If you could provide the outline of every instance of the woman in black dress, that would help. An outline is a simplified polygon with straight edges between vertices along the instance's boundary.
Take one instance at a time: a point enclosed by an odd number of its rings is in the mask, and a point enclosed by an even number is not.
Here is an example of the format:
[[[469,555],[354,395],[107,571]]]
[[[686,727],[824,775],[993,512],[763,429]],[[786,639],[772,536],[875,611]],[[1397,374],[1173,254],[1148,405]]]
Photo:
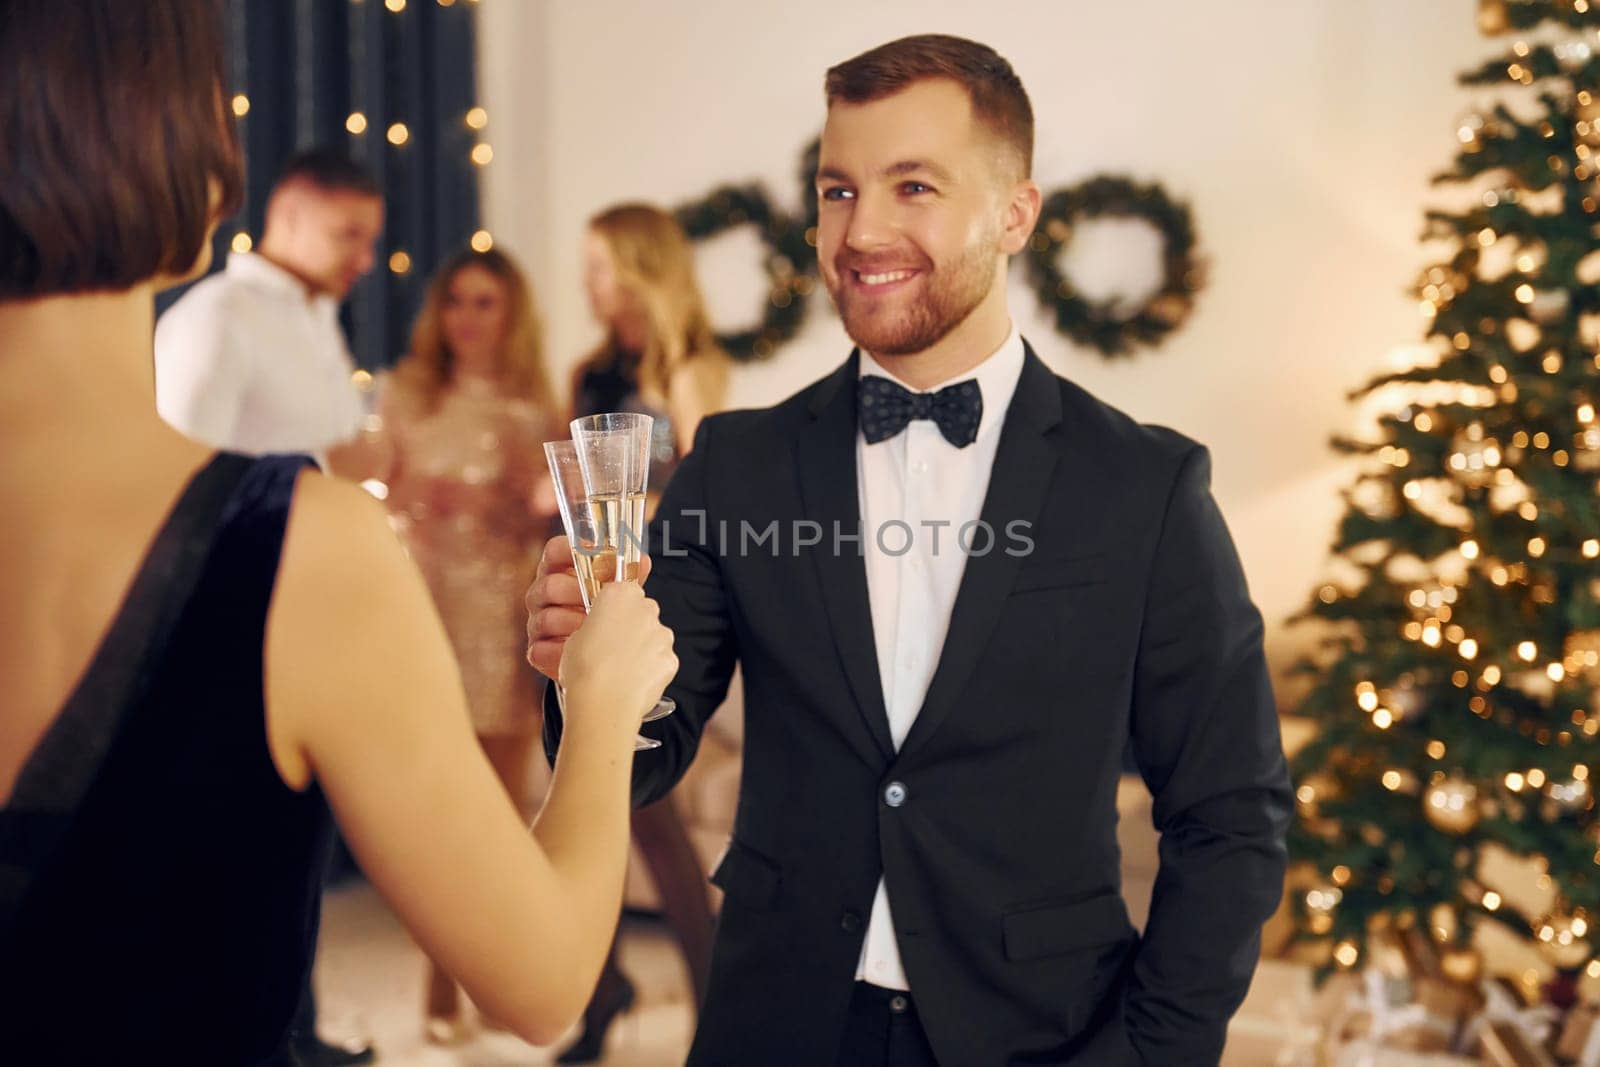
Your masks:
[[[317,927],[317,879],[333,816],[369,876],[431,956],[448,968],[487,1012],[536,1043],[551,1043],[579,1013],[600,969],[622,898],[632,741],[640,717],[675,671],[670,637],[637,587],[609,587],[563,657],[571,725],[545,806],[529,834],[476,744],[450,649],[421,580],[390,533],[381,507],[357,488],[322,476],[302,458],[218,455],[168,429],[156,415],[152,370],[152,294],[206,268],[211,230],[239,202],[238,150],[225,108],[213,0],[6,0],[0,29],[0,659],[0,1059],[29,1064],[279,1063]]]

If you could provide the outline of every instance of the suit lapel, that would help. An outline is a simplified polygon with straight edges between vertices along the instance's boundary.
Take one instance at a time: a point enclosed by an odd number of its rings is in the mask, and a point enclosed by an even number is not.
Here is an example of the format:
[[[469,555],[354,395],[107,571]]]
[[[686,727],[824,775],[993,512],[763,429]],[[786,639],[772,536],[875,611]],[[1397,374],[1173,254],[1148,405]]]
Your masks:
[[[853,352],[847,363],[820,387],[810,406],[815,420],[802,431],[795,446],[805,516],[823,526],[823,542],[807,552],[813,559],[840,661],[867,731],[877,750],[874,762],[891,760],[894,753],[877,661],[864,558],[846,542],[842,551],[834,551],[834,529],[850,535],[859,532],[860,522],[856,457],[857,417],[855,407],[858,355]]]
[[[1060,455],[1061,389],[1054,375],[1028,347],[1019,381],[1003,425],[981,517],[993,532],[994,549],[984,556],[972,555],[966,562],[938,665],[919,714],[900,750],[902,757],[927,741],[951,711],[968,682],[1000,615],[1024,557],[1006,554],[1008,524],[1017,520],[1036,522]]]

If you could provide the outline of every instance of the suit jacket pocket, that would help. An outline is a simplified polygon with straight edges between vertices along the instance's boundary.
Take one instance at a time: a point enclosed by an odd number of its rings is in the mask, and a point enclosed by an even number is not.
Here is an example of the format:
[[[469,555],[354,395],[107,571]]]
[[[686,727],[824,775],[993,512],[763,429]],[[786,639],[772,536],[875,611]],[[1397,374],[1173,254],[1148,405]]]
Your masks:
[[[1120,894],[1113,889],[1092,897],[1071,903],[1040,906],[1006,915],[1003,920],[1003,940],[1006,959],[1015,962],[1030,961],[1111,944],[1126,939],[1132,932]]]
[[[1111,558],[1106,552],[1065,559],[1035,562],[1025,561],[1013,584],[1011,592],[1015,594],[1059,589],[1077,586],[1101,584],[1107,582],[1110,576]]]
[[[731,840],[709,881],[723,890],[729,900],[746,907],[764,909],[772,907],[776,902],[782,881],[782,870],[776,862],[750,848],[735,838]]]

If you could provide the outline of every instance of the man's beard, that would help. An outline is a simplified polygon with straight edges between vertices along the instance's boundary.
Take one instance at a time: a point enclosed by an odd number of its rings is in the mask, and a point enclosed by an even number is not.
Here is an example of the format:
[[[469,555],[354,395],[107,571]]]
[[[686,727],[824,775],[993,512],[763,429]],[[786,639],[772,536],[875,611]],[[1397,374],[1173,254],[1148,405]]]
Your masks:
[[[871,265],[865,258],[840,264],[837,284],[829,289],[847,333],[856,344],[874,355],[897,356],[913,354],[931,348],[965,320],[988,295],[995,281],[996,240],[972,244],[955,264],[935,270],[920,268],[921,295],[904,311],[873,310],[865,306],[874,298],[852,291],[848,276],[862,264]]]

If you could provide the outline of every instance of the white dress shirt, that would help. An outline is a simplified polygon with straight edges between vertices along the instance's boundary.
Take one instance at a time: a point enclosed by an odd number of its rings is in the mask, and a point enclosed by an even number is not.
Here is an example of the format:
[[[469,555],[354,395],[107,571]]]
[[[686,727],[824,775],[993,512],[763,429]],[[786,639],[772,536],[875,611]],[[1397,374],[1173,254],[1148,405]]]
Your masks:
[[[224,270],[197,283],[160,317],[155,334],[157,404],[163,418],[181,432],[212,447],[250,454],[277,452],[320,453],[357,435],[367,408],[351,379],[355,367],[338,320],[338,301],[327,295],[310,296],[301,280],[257,254],[231,252]]]
[[[963,525],[979,519],[1007,409],[1015,391],[1024,362],[1024,346],[1014,326],[1005,342],[973,371],[927,390],[932,393],[959,380],[976,379],[982,392],[983,408],[976,439],[964,449],[950,445],[932,420],[914,420],[896,437],[870,445],[858,431],[856,450],[865,565],[877,658],[892,739],[898,751],[917,717],[938,663],[966,560],[961,539]],[[897,945],[887,890],[880,878],[856,977],[882,987],[909,990]],[[860,374],[886,377],[908,388],[863,351],[860,360]],[[985,535],[969,528],[964,545],[985,552]]]

